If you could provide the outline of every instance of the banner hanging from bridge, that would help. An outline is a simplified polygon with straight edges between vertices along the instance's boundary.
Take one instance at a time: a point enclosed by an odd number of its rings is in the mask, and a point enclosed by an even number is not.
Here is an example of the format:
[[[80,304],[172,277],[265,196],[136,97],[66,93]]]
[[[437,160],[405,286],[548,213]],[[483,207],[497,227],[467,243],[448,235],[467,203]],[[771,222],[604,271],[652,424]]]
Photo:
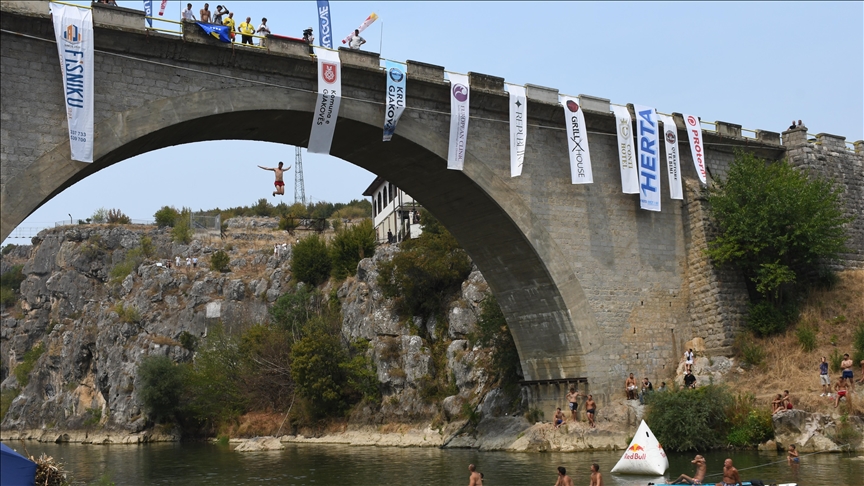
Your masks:
[[[153,5],[152,0],[144,0],[144,9],[147,25],[152,28],[152,20],[153,10]]]
[[[469,120],[470,85],[468,76],[449,72],[449,77],[451,85],[451,113],[447,168],[455,170],[463,170],[467,146],[467,135]]]
[[[661,199],[660,188],[661,184],[659,160],[659,141],[658,137],[659,125],[655,109],[640,105],[634,105],[634,111],[636,115],[637,126],[639,165],[640,207],[645,210],[654,211],[661,211]]]
[[[616,128],[620,168],[621,172],[622,192],[626,194],[635,194],[639,193],[639,185],[638,172],[633,145],[632,128],[632,122],[629,109],[623,106],[612,105],[612,110],[616,120]]]
[[[310,137],[307,149],[309,153],[318,153],[329,154],[339,110],[341,98],[341,64],[338,52],[322,48],[315,47],[314,51],[318,60],[318,93]]]
[[[67,116],[71,155],[71,160],[93,163],[94,99],[94,43],[92,16],[92,10],[73,6],[50,3],[63,81],[63,91]]]
[[[579,98],[564,96],[560,99],[564,107],[571,173],[571,184],[584,184],[593,183],[593,176],[590,158],[584,114],[579,104]]]
[[[527,136],[527,100],[525,87],[520,85],[508,85],[509,97],[509,116],[510,138],[510,159],[511,177],[516,177],[521,175],[524,162],[525,151]]]
[[[161,0],[161,3],[159,12],[159,16],[163,16],[167,6],[168,0]],[[181,3],[181,10],[182,8],[182,1]]]
[[[333,48],[332,39],[332,27],[329,4],[329,0],[317,0],[319,23],[319,38],[322,46],[332,49]]]
[[[406,106],[406,77],[401,64],[388,60],[385,64],[385,68],[387,79],[387,86],[384,127],[383,128],[383,141],[390,141],[395,131],[399,119]]]
[[[688,135],[693,161],[699,178],[702,184],[707,184],[706,172],[705,167],[704,151],[702,139],[702,130],[699,118],[691,115],[683,115]]]
[[[677,127],[672,117],[667,115],[658,115],[659,121],[663,122],[663,132],[664,144],[666,155],[666,161],[667,171],[670,188],[670,198],[674,200],[683,200],[683,194],[678,147]]]

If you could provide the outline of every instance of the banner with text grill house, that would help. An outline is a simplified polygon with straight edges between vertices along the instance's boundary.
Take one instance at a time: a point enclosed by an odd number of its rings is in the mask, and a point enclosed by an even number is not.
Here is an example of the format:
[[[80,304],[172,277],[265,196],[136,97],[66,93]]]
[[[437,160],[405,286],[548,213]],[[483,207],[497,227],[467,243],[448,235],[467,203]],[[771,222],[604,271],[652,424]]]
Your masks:
[[[406,77],[401,64],[391,61],[386,61],[385,66],[385,70],[387,78],[387,86],[384,127],[383,128],[383,141],[390,141],[394,133],[399,119],[406,106]]]
[[[318,153],[329,154],[338,116],[341,98],[341,64],[338,52],[322,48],[315,47],[315,51],[318,61],[318,93],[310,137],[307,150],[311,153]]]
[[[319,37],[321,44],[321,46],[333,49],[332,40],[332,27],[329,4],[329,0],[317,0],[318,13],[319,19]]]
[[[658,115],[659,121],[663,122],[663,132],[664,144],[666,155],[666,162],[668,177],[670,188],[670,198],[674,200],[683,200],[683,194],[678,147],[677,127],[672,117],[667,115]]]
[[[593,176],[588,145],[584,114],[577,98],[564,96],[560,98],[564,108],[571,172],[571,184],[582,184],[593,183]]]
[[[702,138],[702,133],[701,124],[698,117],[685,114],[683,116],[688,135],[693,161],[699,178],[702,184],[707,184],[704,153]]]
[[[639,178],[634,149],[633,145],[632,128],[632,122],[629,110],[623,106],[616,106],[612,105],[612,110],[616,120],[616,128],[619,158],[621,173],[622,192],[626,194],[635,194],[639,193]]]
[[[65,5],[51,3],[50,8],[53,20],[55,35],[62,72],[64,104],[66,109],[71,153],[71,160],[93,163],[94,99],[94,42],[92,16],[92,10]]]
[[[526,129],[527,127],[527,105],[526,90],[524,86],[514,85],[508,85],[509,95],[510,156],[511,177],[521,176],[524,160],[527,135]]]
[[[467,135],[469,119],[469,104],[470,98],[469,79],[467,75],[448,73],[451,85],[451,116],[447,168],[455,170],[463,170],[467,146]]]
[[[660,175],[659,142],[658,135],[659,125],[655,109],[640,105],[634,105],[634,111],[636,115],[636,124],[637,128],[640,193],[640,205],[641,209],[653,211],[661,211],[660,189],[661,183]]]

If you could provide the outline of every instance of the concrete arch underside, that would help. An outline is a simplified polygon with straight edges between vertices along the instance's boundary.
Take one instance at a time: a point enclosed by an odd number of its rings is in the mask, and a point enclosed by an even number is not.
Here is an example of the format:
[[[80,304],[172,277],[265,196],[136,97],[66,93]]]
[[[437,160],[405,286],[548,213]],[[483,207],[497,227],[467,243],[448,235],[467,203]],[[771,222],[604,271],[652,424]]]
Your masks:
[[[545,227],[537,223],[521,196],[492,171],[480,152],[468,151],[464,172],[446,170],[447,140],[426,126],[428,119],[405,112],[392,142],[381,142],[382,105],[343,98],[330,154],[384,177],[414,196],[453,233],[486,277],[507,318],[528,380],[586,377],[586,356],[603,344],[580,281]],[[68,141],[57,145],[5,184],[2,230],[4,237],[20,222],[6,216],[31,212],[73,184],[102,169],[143,153],[185,143],[230,139],[251,140],[307,146],[316,98],[312,92],[264,87],[219,89],[218,107],[214,107],[215,94],[207,90],[152,102],[108,117],[96,124],[95,159],[93,165],[70,161]]]

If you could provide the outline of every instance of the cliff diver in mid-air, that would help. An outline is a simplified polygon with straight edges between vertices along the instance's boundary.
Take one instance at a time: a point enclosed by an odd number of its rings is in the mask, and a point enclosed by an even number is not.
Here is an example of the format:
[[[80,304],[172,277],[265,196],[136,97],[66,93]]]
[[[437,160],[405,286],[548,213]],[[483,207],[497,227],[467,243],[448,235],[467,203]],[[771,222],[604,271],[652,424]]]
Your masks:
[[[283,168],[283,162],[278,162],[278,167],[272,168],[265,167],[258,165],[259,168],[266,170],[274,171],[275,175],[275,180],[274,184],[277,190],[272,193],[274,197],[278,194],[284,196],[284,185],[283,176],[284,172],[290,170],[291,166],[286,167],[288,168]]]

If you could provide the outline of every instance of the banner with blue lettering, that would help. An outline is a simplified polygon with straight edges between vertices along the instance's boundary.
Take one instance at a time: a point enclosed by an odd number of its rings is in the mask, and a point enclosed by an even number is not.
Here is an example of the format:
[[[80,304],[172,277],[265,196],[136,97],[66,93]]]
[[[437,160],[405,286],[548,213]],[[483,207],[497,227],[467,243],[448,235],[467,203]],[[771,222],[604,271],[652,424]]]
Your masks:
[[[94,96],[94,45],[92,15],[92,10],[73,6],[50,3],[63,81],[63,94],[66,108],[72,161],[93,162]]]
[[[153,9],[152,0],[144,0],[144,8],[146,20],[148,24],[148,26],[152,28],[152,19],[149,17],[152,17],[153,13]]]
[[[639,105],[634,105],[634,110],[636,117],[636,126],[639,174],[640,204],[641,209],[652,211],[660,211],[661,201],[660,192],[659,142],[658,135],[659,127],[657,115],[655,109]]]
[[[387,87],[384,125],[383,130],[383,141],[390,141],[395,131],[399,119],[406,106],[406,77],[402,65],[393,61],[388,60],[385,64],[385,70],[387,78]]]
[[[333,48],[332,39],[332,27],[329,4],[329,0],[317,0],[319,23],[319,38],[322,46],[332,49]]]
[[[579,104],[579,99],[566,96],[562,96],[561,101],[564,107],[566,132],[568,144],[572,184],[586,184],[593,183],[593,174],[590,159],[590,154],[587,139],[587,131],[583,111]]]

